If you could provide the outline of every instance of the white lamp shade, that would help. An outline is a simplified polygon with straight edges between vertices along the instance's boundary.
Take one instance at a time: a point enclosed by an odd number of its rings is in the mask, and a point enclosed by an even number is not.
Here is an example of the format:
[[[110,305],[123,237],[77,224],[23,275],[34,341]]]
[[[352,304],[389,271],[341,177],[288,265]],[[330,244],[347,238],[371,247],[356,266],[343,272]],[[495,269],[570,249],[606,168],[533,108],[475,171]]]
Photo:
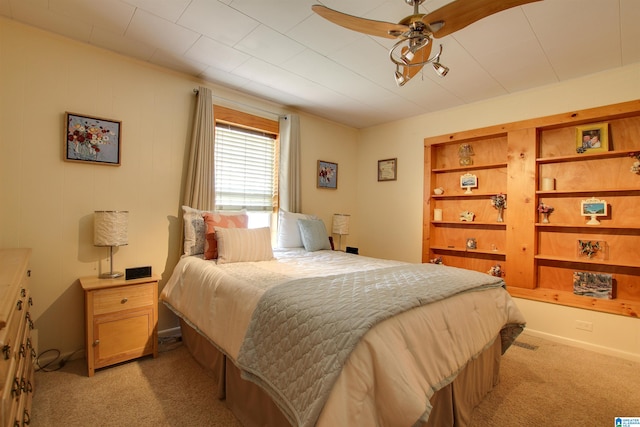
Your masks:
[[[94,216],[94,246],[122,246],[128,244],[128,211],[95,211]]]
[[[346,214],[334,214],[332,224],[332,234],[345,235],[349,234],[350,215]]]

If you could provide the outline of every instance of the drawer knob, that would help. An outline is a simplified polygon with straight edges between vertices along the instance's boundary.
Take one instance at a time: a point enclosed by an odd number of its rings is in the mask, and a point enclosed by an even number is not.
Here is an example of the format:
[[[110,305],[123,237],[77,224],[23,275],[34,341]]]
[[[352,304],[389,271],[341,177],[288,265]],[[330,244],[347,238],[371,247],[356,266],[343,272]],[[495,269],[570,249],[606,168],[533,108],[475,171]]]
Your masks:
[[[99,345],[100,341],[99,339],[96,339],[93,344],[95,346]]]
[[[121,300],[121,304],[124,304],[128,302],[128,298],[124,297],[126,298],[124,298]]]

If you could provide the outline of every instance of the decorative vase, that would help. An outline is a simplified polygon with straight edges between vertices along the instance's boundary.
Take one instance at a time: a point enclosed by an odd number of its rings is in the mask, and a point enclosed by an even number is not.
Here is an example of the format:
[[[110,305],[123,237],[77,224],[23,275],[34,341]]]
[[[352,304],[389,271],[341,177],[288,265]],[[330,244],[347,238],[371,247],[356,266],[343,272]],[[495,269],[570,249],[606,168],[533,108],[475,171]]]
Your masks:
[[[547,212],[543,212],[545,213],[542,213],[543,218],[542,219],[542,223],[546,223],[545,224],[550,222],[549,219],[549,213]]]
[[[500,206],[502,207],[497,207],[498,214],[496,222],[504,222],[503,217],[503,213],[504,207]]]

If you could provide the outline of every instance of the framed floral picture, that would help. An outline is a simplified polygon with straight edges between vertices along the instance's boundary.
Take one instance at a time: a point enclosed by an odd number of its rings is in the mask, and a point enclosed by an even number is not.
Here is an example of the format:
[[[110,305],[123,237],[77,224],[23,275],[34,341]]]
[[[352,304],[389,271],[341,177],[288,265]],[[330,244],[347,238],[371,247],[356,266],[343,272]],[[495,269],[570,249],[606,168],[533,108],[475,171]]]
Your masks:
[[[317,188],[337,189],[338,169],[338,164],[326,161],[318,160],[317,165]]]
[[[65,116],[64,161],[120,166],[121,162],[121,122],[119,121],[71,113],[67,112]]]
[[[609,150],[608,127],[608,123],[598,123],[589,125],[579,126],[576,129],[576,151],[579,153],[605,152]]]

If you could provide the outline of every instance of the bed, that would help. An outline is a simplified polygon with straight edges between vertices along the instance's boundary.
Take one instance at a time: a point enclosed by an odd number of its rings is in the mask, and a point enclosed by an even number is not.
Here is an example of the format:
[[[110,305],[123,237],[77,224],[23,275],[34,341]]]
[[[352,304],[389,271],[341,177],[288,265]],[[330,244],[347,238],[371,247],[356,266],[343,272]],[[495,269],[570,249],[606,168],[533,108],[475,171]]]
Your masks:
[[[303,246],[272,250],[267,230],[214,226],[212,231],[215,235],[218,254],[212,260],[202,254],[187,254],[180,259],[162,292],[161,300],[180,318],[183,340],[195,358],[210,370],[217,383],[217,392],[244,426],[274,426],[467,425],[472,410],[498,382],[500,357],[526,324],[499,277],[436,264],[413,264],[334,251],[322,243],[320,249],[307,244],[302,226],[299,230]],[[320,229],[314,234],[326,237],[326,229],[313,218],[305,218]]]

